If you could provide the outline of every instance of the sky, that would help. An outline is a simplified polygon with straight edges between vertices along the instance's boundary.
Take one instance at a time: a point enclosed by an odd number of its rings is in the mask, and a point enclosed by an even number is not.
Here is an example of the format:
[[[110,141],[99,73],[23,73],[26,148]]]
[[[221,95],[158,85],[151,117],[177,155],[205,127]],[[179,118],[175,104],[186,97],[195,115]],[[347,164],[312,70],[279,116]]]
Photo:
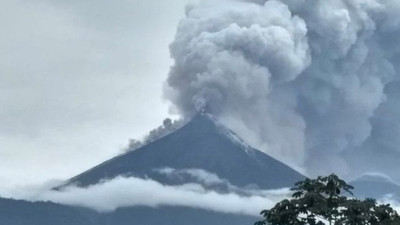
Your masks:
[[[176,0],[172,1],[154,0],[123,0],[113,1],[103,0],[73,1],[51,0],[0,0],[0,175],[0,180],[3,188],[13,188],[28,185],[35,185],[52,180],[67,179],[111,157],[121,153],[127,145],[130,138],[140,138],[150,130],[160,125],[165,117],[174,118],[162,93],[163,85],[172,62],[169,51],[169,45],[173,40],[179,20],[184,16],[185,5],[192,0]]]
[[[139,139],[162,123],[165,118],[181,115],[186,119],[204,108],[252,146],[311,176],[336,173],[347,179],[354,179],[366,173],[383,173],[400,183],[400,176],[398,171],[400,130],[399,114],[400,110],[400,45],[398,41],[400,22],[396,16],[400,10],[399,0],[342,0],[338,1],[288,0],[204,0],[185,9],[185,5],[194,0],[155,1],[121,0],[116,1],[100,0],[72,1],[54,0],[0,0],[0,181],[8,188],[39,184],[51,180],[65,180],[123,152],[131,138]]]

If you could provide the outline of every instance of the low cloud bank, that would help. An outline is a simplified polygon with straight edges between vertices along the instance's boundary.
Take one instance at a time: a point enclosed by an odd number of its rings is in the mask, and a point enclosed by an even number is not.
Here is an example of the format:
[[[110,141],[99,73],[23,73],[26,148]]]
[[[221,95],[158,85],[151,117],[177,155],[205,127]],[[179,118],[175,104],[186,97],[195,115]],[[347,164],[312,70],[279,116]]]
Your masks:
[[[10,197],[32,201],[50,201],[66,205],[85,207],[93,209],[99,212],[106,213],[111,212],[119,208],[139,206],[154,207],[173,206],[180,207],[187,207],[208,210],[223,213],[228,213],[254,216],[258,216],[261,210],[271,208],[278,202],[286,198],[290,198],[291,191],[287,188],[272,190],[262,190],[253,188],[241,188],[232,184],[227,180],[221,178],[217,175],[201,169],[185,169],[161,168],[153,170],[172,179],[180,178],[185,180],[189,177],[194,179],[190,179],[189,183],[177,185],[165,185],[149,178],[145,179],[141,178],[120,176],[110,180],[105,180],[100,183],[86,187],[68,186],[58,191],[54,190],[50,190],[49,183],[40,188],[36,187],[29,192],[23,190],[5,193],[0,190],[0,194],[4,197]],[[378,200],[378,202],[391,205],[396,211],[400,212],[400,204],[394,196],[387,195],[383,198]],[[224,186],[223,192],[221,189],[214,189],[217,185]]]
[[[100,212],[111,212],[121,207],[142,206],[154,207],[167,206],[180,206],[204,209],[218,212],[251,215],[257,216],[262,209],[271,207],[278,201],[289,196],[289,192],[287,189],[271,191],[265,191],[250,195],[242,195],[235,193],[220,193],[211,190],[207,190],[200,184],[191,183],[182,185],[172,186],[164,185],[156,181],[149,179],[144,179],[133,177],[115,177],[117,178],[84,188],[75,186],[70,186],[60,191],[49,191],[35,197],[31,200],[46,200],[68,205],[86,207],[94,209]]]
[[[261,210],[271,208],[278,202],[286,198],[290,198],[291,191],[287,188],[272,190],[263,190],[238,187],[232,184],[228,180],[220,178],[218,175],[199,169],[184,169],[162,168],[154,170],[171,178],[179,178],[186,179],[188,176],[192,178],[189,183],[178,185],[166,185],[151,179],[146,179],[134,177],[128,177],[120,176],[110,180],[105,180],[100,183],[86,187],[68,186],[59,191],[49,190],[49,183],[40,188],[31,189],[31,193],[24,191],[17,191],[9,193],[6,197],[10,197],[32,201],[50,201],[66,205],[85,207],[90,208],[102,213],[106,213],[111,212],[119,208],[139,206],[154,207],[173,206],[180,207],[187,207],[213,211],[223,213],[228,213],[254,216],[258,216]],[[389,204],[400,213],[400,203],[393,195],[387,195],[377,201],[383,204]],[[228,187],[221,192],[217,189],[212,189],[216,185],[222,185]],[[5,192],[0,192],[3,196]]]
[[[134,177],[126,177],[120,176],[110,180],[106,180],[98,184],[85,187],[69,186],[59,191],[47,191],[33,197],[29,200],[40,200],[51,201],[62,204],[74,206],[78,206],[90,208],[100,212],[111,212],[119,208],[137,206],[158,207],[167,206],[188,207],[214,211],[216,212],[258,216],[261,210],[273,207],[276,203],[286,198],[290,198],[291,191],[287,188],[272,190],[244,189],[236,186],[212,173],[198,169],[184,169],[180,170],[171,168],[163,168],[156,170],[160,173],[173,177],[180,177],[191,176],[196,179],[189,183],[178,185],[165,185],[154,180]],[[379,203],[391,204],[394,209],[400,212],[400,203],[393,196],[387,195],[382,199],[378,199]],[[228,187],[226,192],[220,192],[209,188],[216,184],[222,184]]]

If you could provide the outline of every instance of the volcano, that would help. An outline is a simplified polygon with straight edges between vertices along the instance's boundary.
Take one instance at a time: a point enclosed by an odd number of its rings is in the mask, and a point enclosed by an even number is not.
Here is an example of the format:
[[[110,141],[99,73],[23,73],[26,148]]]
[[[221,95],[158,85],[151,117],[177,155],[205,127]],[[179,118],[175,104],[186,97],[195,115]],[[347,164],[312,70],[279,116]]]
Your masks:
[[[176,181],[172,180],[158,172],[159,169],[170,168],[178,170],[185,169],[200,169],[217,175],[221,178],[227,180],[232,184],[239,187],[254,187],[262,189],[273,189],[286,187],[290,187],[297,181],[304,179],[303,175],[286,165],[262,152],[251,147],[243,141],[233,132],[221,124],[212,116],[205,113],[197,115],[182,127],[174,132],[140,148],[114,158],[99,165],[69,180],[65,185],[74,184],[80,186],[86,186],[95,184],[102,180],[107,180],[121,175],[126,176],[145,177],[150,178],[165,184],[177,184],[177,182],[184,183],[184,180]]]
[[[236,134],[221,124],[211,115],[204,113],[195,116],[179,129],[155,141],[111,159],[67,181],[64,185],[54,188],[53,191],[62,191],[66,186],[73,185],[84,187],[97,184],[121,176],[143,178],[154,180],[164,185],[174,185],[194,183],[198,183],[206,189],[220,193],[228,193],[243,190],[263,190],[290,187],[296,182],[305,178],[303,175],[281,162],[260,151],[253,148],[240,139]],[[166,205],[157,207],[139,206],[118,208],[111,212],[98,212],[91,209],[56,204],[49,202],[37,202],[33,203],[0,198],[0,207],[2,203],[4,208],[0,208],[0,224],[17,225],[62,225],[66,224],[83,225],[125,225],[136,224],[159,225],[182,225],[186,224],[199,225],[207,224],[214,225],[236,225],[251,224],[260,219],[256,216],[215,211],[193,207]],[[160,171],[200,171],[217,176],[229,186],[206,186],[189,176],[176,178]]]

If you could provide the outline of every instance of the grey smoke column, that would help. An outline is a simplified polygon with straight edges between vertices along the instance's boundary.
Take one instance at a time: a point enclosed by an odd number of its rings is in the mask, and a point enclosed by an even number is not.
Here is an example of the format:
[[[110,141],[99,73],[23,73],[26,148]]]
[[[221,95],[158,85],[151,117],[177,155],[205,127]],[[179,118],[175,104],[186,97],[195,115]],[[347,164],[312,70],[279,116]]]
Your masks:
[[[385,151],[399,152],[400,128],[400,100],[396,91],[400,56],[400,16],[400,0],[341,0],[329,1],[307,0],[282,0],[258,1],[220,0],[216,1],[206,1],[187,7],[186,16],[179,25],[175,40],[170,47],[175,63],[170,72],[165,90],[165,94],[179,112],[186,117],[190,116],[206,104],[209,111],[258,147],[290,164],[305,168],[310,174],[336,171],[341,174],[354,175],[365,171],[355,170],[363,166],[350,164],[346,161],[358,154],[362,158],[362,149],[369,149],[368,159],[360,159],[359,164],[364,163]],[[383,164],[373,169],[387,172]],[[385,143],[384,147],[375,143]]]

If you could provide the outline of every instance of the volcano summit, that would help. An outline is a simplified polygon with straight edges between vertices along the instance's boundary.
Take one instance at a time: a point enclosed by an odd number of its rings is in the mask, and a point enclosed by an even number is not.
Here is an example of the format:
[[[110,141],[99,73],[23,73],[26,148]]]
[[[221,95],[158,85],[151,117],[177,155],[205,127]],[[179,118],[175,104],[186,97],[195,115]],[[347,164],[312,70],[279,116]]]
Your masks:
[[[187,182],[184,180],[172,180],[168,177],[163,175],[158,171],[167,168],[179,170],[186,169],[200,169],[214,174],[238,187],[254,187],[262,189],[274,189],[278,188],[289,187],[295,182],[304,178],[300,173],[262,152],[251,147],[244,142],[233,132],[221,124],[210,115],[204,114],[198,114],[182,127],[174,132],[162,138],[130,152],[116,157],[101,164],[69,180],[65,185],[74,184],[82,187],[95,184],[102,180],[108,180],[120,176],[133,176],[143,178],[150,178],[165,184],[175,184]]]

